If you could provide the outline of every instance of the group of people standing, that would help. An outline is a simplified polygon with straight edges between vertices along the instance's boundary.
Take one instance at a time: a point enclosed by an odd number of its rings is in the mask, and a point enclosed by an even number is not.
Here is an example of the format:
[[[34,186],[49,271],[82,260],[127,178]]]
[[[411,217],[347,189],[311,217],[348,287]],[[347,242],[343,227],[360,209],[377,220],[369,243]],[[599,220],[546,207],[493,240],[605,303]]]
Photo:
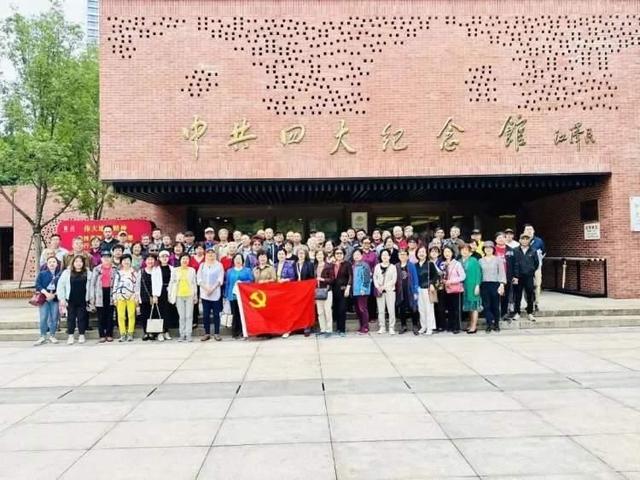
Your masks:
[[[196,242],[194,232],[188,231],[172,237],[157,229],[133,244],[125,231],[115,237],[112,226],[106,225],[101,238],[92,237],[90,250],[85,251],[82,237],[74,238],[71,252],[61,248],[59,236],[53,234],[40,259],[41,268],[36,280],[36,291],[40,296],[40,336],[35,344],[57,343],[55,335],[60,314],[67,315],[68,344],[74,344],[76,325],[79,333],[78,341],[84,344],[89,312],[96,311],[98,319],[100,343],[114,341],[114,312],[117,322],[120,342],[133,341],[136,321],[143,325],[143,340],[171,340],[170,330],[178,328],[178,340],[190,342],[202,308],[203,341],[220,340],[221,316],[224,312],[231,317],[231,334],[235,339],[243,335],[236,287],[239,282],[284,282],[316,279],[317,335],[346,335],[347,312],[352,308],[359,321],[358,334],[369,334],[369,323],[377,320],[378,334],[392,334],[408,332],[410,320],[413,333],[429,335],[442,331],[461,332],[465,314],[469,319],[467,333],[476,334],[479,312],[484,311],[487,332],[500,331],[500,319],[519,319],[522,296],[526,297],[528,318],[533,321],[539,292],[544,244],[528,224],[517,242],[511,229],[496,233],[493,241],[484,241],[479,230],[473,230],[469,243],[461,239],[459,227],[452,227],[448,239],[439,227],[429,239],[414,234],[411,226],[396,226],[391,231],[373,230],[370,235],[364,230],[347,229],[335,243],[322,232],[312,232],[305,243],[298,232],[275,232],[270,227],[250,235],[237,231],[205,229],[203,241]],[[147,332],[147,322],[162,318],[162,332]]]

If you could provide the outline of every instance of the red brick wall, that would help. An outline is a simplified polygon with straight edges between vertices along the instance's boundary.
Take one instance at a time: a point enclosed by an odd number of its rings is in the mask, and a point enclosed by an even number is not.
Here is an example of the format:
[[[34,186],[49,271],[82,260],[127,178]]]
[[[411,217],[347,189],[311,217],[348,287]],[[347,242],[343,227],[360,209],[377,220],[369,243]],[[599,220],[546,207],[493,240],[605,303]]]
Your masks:
[[[636,2],[602,1],[538,1],[500,2],[476,0],[438,1],[350,1],[336,0],[310,1],[106,0],[101,3],[101,86],[103,173],[105,179],[397,177],[408,176],[590,172],[606,171],[629,157],[622,151],[631,139],[638,96],[638,18]],[[507,116],[519,114],[526,118],[525,146],[517,153],[497,137]],[[577,148],[567,142],[554,146],[555,130],[567,131],[578,122],[592,130],[597,144]],[[195,161],[191,144],[181,138],[181,128],[189,126],[195,114],[208,123],[208,131],[200,141],[200,159]],[[455,152],[441,151],[437,136],[449,116],[466,131],[456,134],[461,144]],[[257,139],[237,152],[227,145],[234,124],[245,117]],[[382,151],[381,131],[386,124],[406,130],[401,143],[409,147],[402,151]],[[340,119],[351,129],[347,140],[358,153],[351,155],[343,150],[330,156]],[[279,141],[280,130],[295,124],[305,125],[306,135],[302,143],[284,147]],[[153,159],[154,169],[148,169],[148,159]]]
[[[166,208],[139,201],[132,202],[126,201],[118,201],[113,208],[107,208],[104,213],[103,218],[121,219],[134,218],[143,218],[153,221],[164,231],[173,234],[185,228],[186,214],[186,207],[174,207]],[[15,211],[12,224],[11,206],[4,199],[0,198],[0,227],[14,227],[14,280],[19,280],[25,263],[25,257],[29,257],[24,276],[25,281],[34,278],[35,272],[34,249],[28,250],[31,229],[27,221]],[[29,187],[19,187],[16,192],[15,197],[18,204],[28,213],[32,213],[35,200],[35,190]],[[59,220],[85,217],[75,210],[71,209],[59,217]],[[55,232],[57,222],[52,222],[43,233],[45,239]],[[56,211],[56,205],[50,202],[45,210],[45,218],[50,218],[51,214]]]

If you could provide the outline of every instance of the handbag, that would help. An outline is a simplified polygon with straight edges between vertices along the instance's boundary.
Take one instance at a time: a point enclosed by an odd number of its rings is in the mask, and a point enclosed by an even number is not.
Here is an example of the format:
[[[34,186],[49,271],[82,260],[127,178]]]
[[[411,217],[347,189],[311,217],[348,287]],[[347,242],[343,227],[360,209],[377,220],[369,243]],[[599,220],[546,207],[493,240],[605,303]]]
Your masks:
[[[326,287],[316,287],[315,292],[315,299],[318,300],[327,300],[328,296],[328,288]]]
[[[160,316],[159,308],[157,304],[153,304],[150,315],[150,318],[147,319],[146,328],[147,333],[164,333],[164,319],[161,318],[152,318],[153,316],[154,310],[158,312],[158,317]]]
[[[35,292],[28,302],[30,305],[38,307],[42,305],[46,302],[46,298],[44,294],[40,292]]]
[[[435,291],[430,290],[432,289],[428,289],[429,301],[433,304],[438,303],[438,295],[437,290]]]
[[[450,270],[450,267],[447,267],[448,280],[452,280],[456,283],[445,283],[445,291],[449,294],[453,294],[462,293],[464,290],[463,284],[460,280],[460,276],[455,268]]]

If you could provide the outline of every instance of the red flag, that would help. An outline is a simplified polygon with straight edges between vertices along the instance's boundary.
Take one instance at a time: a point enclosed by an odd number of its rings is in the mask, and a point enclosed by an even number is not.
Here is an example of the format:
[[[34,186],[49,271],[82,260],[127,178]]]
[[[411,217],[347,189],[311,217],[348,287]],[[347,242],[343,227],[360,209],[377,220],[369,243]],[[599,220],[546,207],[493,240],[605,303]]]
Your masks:
[[[315,280],[307,280],[279,283],[238,283],[240,307],[244,336],[254,336],[264,334],[281,334],[312,327],[315,321]]]

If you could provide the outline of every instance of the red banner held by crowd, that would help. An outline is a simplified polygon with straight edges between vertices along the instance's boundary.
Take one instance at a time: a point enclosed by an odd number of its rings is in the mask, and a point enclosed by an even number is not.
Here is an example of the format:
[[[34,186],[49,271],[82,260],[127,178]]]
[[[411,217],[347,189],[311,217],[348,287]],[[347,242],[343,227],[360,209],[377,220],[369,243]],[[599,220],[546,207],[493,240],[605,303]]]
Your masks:
[[[71,249],[73,238],[79,236],[83,238],[85,249],[88,251],[90,247],[90,239],[95,236],[102,237],[102,228],[106,225],[111,225],[113,228],[113,234],[115,238],[120,231],[126,231],[128,235],[128,241],[133,242],[139,241],[142,234],[151,234],[152,230],[152,225],[150,221],[141,219],[104,219],[100,220],[64,220],[59,223],[57,227],[57,232],[60,236],[61,246],[67,249]]]
[[[307,280],[279,283],[238,283],[240,301],[239,302],[244,336],[253,336],[265,334],[277,335],[312,327],[315,321],[315,280]]]

